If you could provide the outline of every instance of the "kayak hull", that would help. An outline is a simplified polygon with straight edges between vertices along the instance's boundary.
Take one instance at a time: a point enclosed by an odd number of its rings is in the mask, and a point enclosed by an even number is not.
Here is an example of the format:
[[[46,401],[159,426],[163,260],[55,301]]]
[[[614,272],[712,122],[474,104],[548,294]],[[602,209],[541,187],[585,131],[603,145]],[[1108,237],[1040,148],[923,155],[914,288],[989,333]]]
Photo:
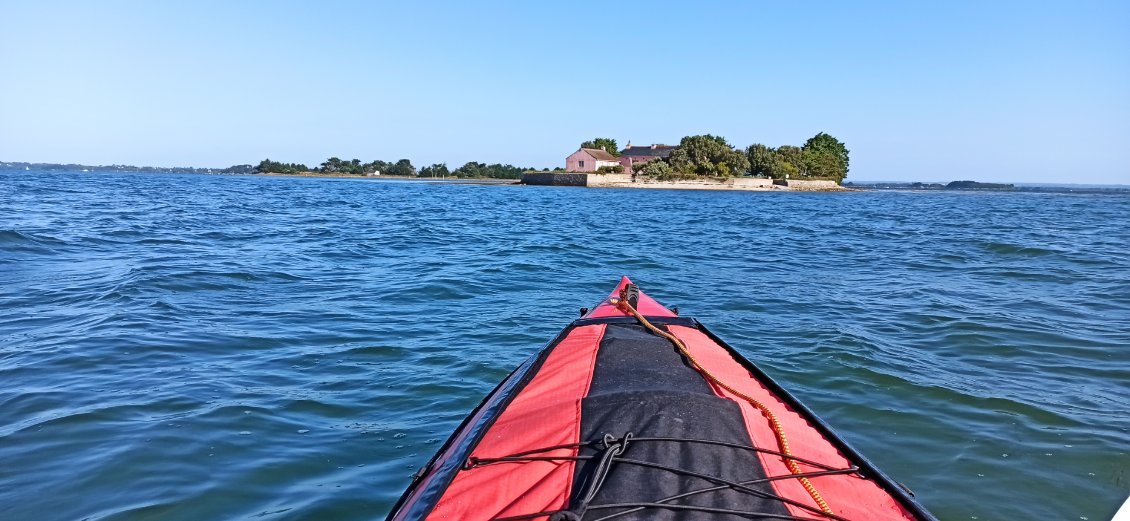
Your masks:
[[[648,320],[681,341],[694,361],[631,317],[611,312],[608,299],[566,329],[506,378],[469,416],[427,466],[418,474],[388,519],[602,519],[796,519],[909,520],[934,518],[905,491],[839,438],[832,430],[765,374],[695,320],[653,311]],[[788,464],[793,459],[816,492],[809,491]],[[752,398],[772,412],[780,427],[776,430],[765,412],[745,398]],[[727,385],[719,385],[704,376],[705,371]],[[789,447],[782,448],[781,433]]]

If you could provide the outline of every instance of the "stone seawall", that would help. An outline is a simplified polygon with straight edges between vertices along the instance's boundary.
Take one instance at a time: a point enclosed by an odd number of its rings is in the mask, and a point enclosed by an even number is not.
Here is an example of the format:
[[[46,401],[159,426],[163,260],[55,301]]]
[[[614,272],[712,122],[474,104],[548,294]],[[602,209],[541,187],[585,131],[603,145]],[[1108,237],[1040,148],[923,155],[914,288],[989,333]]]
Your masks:
[[[631,174],[607,174],[585,173],[547,172],[539,172],[537,173],[527,173],[522,175],[522,184],[535,185],[568,186],[617,186],[624,183],[631,183]]]
[[[587,180],[588,174],[580,173],[526,173],[522,175],[522,184],[533,185],[566,186],[587,186]]]
[[[794,190],[825,190],[841,188],[839,184],[834,181],[828,180],[777,180],[774,184],[780,184]]]

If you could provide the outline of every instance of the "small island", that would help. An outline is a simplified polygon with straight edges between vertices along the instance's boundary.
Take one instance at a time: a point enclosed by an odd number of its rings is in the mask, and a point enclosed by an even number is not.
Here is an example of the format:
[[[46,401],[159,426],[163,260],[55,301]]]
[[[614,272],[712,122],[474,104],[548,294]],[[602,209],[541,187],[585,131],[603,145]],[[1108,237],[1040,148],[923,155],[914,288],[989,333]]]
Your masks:
[[[952,181],[945,186],[945,189],[950,190],[1012,190],[1016,188],[1013,184],[994,183],[970,181]]]
[[[708,134],[684,137],[676,146],[659,144],[635,146],[630,143],[622,150],[618,149],[616,139],[598,138],[582,143],[577,151],[566,158],[566,166],[549,171],[529,172],[522,176],[523,184],[540,185],[638,188],[708,189],[731,190],[794,190],[841,191],[848,190],[840,185],[849,170],[849,152],[844,144],[829,134],[821,132],[806,141],[803,146],[785,145],[775,148],[756,143],[742,149],[731,146],[725,138]]]

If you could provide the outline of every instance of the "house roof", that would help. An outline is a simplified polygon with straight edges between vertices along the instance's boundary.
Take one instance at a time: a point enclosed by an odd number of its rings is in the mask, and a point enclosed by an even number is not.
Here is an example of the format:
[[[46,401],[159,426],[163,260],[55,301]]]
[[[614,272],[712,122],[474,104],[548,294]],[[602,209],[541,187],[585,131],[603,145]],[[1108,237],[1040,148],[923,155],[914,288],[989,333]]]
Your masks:
[[[582,148],[582,150],[588,153],[596,160],[613,161],[617,161],[617,157],[606,151],[607,150],[600,149]]]
[[[622,156],[641,157],[668,157],[675,147],[666,145],[654,145],[636,146],[630,145],[620,152]]]

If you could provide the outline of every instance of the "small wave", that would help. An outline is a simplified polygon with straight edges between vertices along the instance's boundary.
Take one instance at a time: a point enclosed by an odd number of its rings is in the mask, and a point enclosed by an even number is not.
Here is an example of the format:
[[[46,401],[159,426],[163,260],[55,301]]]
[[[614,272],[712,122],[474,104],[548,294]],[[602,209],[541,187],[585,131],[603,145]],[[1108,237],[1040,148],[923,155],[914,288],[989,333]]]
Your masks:
[[[12,229],[4,229],[0,231],[0,246],[9,246],[19,248],[45,249],[51,247],[65,245],[66,241],[51,236],[20,231]]]
[[[145,238],[135,242],[138,244],[148,246],[170,246],[191,245],[195,243],[186,240],[171,238]]]
[[[400,303],[424,303],[440,301],[463,300],[474,298],[477,293],[472,284],[462,280],[442,279],[438,279],[421,285],[413,285],[388,297],[390,301]]]
[[[306,398],[301,398],[287,402],[275,410],[279,413],[287,416],[323,419],[327,418],[340,419],[355,419],[356,409],[351,403],[335,403],[322,399],[318,400]]]
[[[1051,249],[1000,242],[993,242],[983,242],[980,244],[982,248],[989,252],[997,254],[1036,257],[1062,254],[1063,252]]]
[[[16,230],[0,230],[0,244],[36,243],[35,239]]]
[[[409,350],[402,347],[394,346],[362,346],[349,349],[345,353],[351,356],[375,357],[380,359],[397,360],[402,359],[408,356]]]

